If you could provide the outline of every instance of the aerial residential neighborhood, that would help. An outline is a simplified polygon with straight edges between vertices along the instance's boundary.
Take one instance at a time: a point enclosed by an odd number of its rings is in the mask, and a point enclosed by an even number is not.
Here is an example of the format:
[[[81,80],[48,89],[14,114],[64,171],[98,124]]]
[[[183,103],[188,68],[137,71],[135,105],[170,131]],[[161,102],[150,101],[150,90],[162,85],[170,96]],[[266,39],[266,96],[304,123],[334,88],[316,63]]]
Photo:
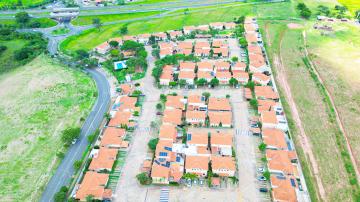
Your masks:
[[[360,38],[360,3],[353,0],[259,0],[253,1],[219,0],[8,0],[0,2],[0,132],[0,201],[8,202],[25,201],[56,202],[79,201],[158,201],[162,202],[177,201],[242,201],[261,202],[359,201],[360,179],[359,118]]]

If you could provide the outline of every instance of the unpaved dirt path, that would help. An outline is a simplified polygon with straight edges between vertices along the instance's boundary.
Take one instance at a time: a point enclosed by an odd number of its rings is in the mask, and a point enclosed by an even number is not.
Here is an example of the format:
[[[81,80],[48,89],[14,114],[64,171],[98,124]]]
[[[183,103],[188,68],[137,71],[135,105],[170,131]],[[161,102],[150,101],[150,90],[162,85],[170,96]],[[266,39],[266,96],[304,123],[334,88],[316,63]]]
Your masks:
[[[340,116],[337,108],[336,107],[334,100],[330,92],[325,85],[321,76],[318,72],[316,66],[312,61],[309,56],[308,50],[307,47],[307,42],[306,31],[303,31],[302,33],[304,41],[304,44],[305,56],[310,59],[308,60],[312,69],[318,78],[320,82],[324,87],[325,88],[325,92],[329,98],[330,101],[335,113],[337,123],[345,139],[346,143],[347,149],[349,152],[350,158],[355,169],[355,172],[357,177],[357,181],[360,182],[360,173],[358,165],[358,163],[354,157],[353,151],[349,142],[347,134],[342,121],[340,118]]]
[[[281,55],[281,49],[283,37],[284,32],[280,34],[280,44],[279,55],[274,54],[274,65],[276,69],[277,74],[276,75],[276,79],[277,81],[283,89],[286,99],[290,107],[291,113],[296,125],[300,132],[300,143],[307,158],[311,165],[318,189],[318,194],[319,192],[320,198],[324,201],[326,201],[326,195],[325,190],[320,177],[319,174],[318,164],[312,151],[312,147],[303,127],[302,122],[300,118],[299,113],[294,100],[292,96],[291,89],[287,81],[287,78],[284,66],[283,65]],[[265,27],[265,31],[267,36],[269,36],[268,29],[269,28]],[[267,37],[268,42],[269,41],[270,37]],[[268,43],[270,47],[272,43]]]

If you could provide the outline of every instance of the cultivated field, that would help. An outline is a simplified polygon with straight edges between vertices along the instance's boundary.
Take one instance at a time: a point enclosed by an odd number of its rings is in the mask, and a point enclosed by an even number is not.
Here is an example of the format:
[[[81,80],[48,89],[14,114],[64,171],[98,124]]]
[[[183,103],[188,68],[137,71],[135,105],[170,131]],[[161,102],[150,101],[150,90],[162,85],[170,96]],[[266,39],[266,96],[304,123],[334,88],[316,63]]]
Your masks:
[[[340,154],[347,151],[337,124],[333,117],[333,113],[329,105],[323,92],[313,78],[303,60],[304,55],[303,46],[304,43],[301,29],[288,29],[287,22],[279,23],[275,23],[263,22],[263,29],[264,33],[268,39],[268,47],[269,55],[273,62],[275,72],[280,77],[285,79],[290,88],[290,93],[295,103],[302,126],[309,142],[311,149],[316,161],[316,165],[311,165],[317,169],[319,173],[320,183],[308,172],[308,178],[312,178],[315,184],[309,186],[315,188],[319,193],[319,186],[324,188],[325,194],[325,198],[331,201],[351,201],[356,185],[351,186],[350,176],[347,172],[349,161]],[[329,74],[335,76],[331,78],[327,75],[328,82],[342,89],[339,83],[331,79],[339,80],[340,77],[336,76],[334,72],[329,71],[329,67],[323,66],[324,70]],[[298,129],[292,131],[299,151],[300,145],[307,141],[301,137],[300,130]],[[345,59],[355,53],[355,50],[349,49],[343,52]],[[339,60],[340,55],[328,55],[323,57],[333,60]],[[352,94],[355,98],[344,94],[338,96],[350,100],[355,100],[356,94]],[[335,54],[340,52],[325,46],[326,51]],[[317,39],[310,40],[318,43],[318,45],[323,44],[321,40]],[[287,95],[283,85],[280,85],[283,95]],[[352,117],[351,123],[354,125],[358,122]],[[284,69],[280,68],[281,61]],[[341,68],[337,66],[332,68]],[[309,155],[306,160],[309,161]],[[337,40],[341,41],[341,37]],[[287,111],[290,111],[289,106]],[[314,199],[314,193],[312,193]]]
[[[13,71],[0,75],[0,82],[0,128],[1,132],[0,139],[0,201],[37,201],[57,165],[59,160],[56,154],[59,152],[64,152],[60,138],[60,134],[63,129],[69,126],[79,126],[81,122],[87,115],[95,99],[95,85],[90,78],[80,72],[68,69],[53,62],[46,56],[40,55],[30,63]]]

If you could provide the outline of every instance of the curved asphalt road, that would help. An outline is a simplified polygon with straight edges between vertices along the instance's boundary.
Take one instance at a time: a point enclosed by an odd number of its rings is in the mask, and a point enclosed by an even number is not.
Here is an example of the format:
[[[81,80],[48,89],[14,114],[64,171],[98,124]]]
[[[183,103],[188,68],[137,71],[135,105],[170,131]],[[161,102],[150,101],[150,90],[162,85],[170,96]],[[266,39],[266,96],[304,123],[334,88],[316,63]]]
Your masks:
[[[86,69],[85,72],[89,73],[96,83],[98,92],[98,97],[94,106],[91,112],[87,118],[82,128],[80,137],[76,144],[72,145],[69,149],[66,155],[57,169],[55,173],[50,180],[40,200],[42,202],[46,202],[53,201],[53,197],[55,193],[59,191],[61,187],[69,184],[71,178],[74,173],[73,165],[76,160],[80,160],[84,151],[88,145],[87,136],[95,132],[102,122],[105,114],[108,110],[110,102],[110,87],[107,78],[100,72],[96,70],[90,69]]]

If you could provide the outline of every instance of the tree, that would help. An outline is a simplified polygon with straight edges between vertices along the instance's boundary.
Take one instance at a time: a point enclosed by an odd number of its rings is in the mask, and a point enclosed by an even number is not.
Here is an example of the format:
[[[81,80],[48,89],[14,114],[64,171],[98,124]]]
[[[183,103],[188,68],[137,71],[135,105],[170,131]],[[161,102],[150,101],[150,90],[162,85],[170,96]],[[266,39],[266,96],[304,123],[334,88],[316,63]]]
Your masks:
[[[100,131],[98,128],[94,133],[88,136],[87,139],[90,144],[93,143],[97,136],[100,132]]]
[[[100,30],[100,29],[102,25],[101,20],[98,18],[93,18],[92,21],[92,25],[93,23],[94,27]]]
[[[263,152],[264,152],[267,146],[265,143],[261,143],[258,147],[259,150]]]
[[[237,79],[233,78],[232,77],[229,81],[229,84],[234,87],[237,85],[239,84],[237,83],[239,83]]]
[[[75,51],[76,55],[75,57],[79,60],[86,59],[84,58],[89,58],[89,54],[86,50],[82,49],[79,49]]]
[[[249,81],[245,86],[246,88],[250,88],[253,92],[255,85],[256,84],[252,81]]]
[[[166,95],[162,94],[160,94],[160,98],[161,102],[165,103],[167,100],[167,99]]]
[[[302,10],[300,13],[300,14],[303,18],[308,19],[311,17],[311,11],[308,9],[304,9],[306,10]]]
[[[78,138],[80,135],[81,129],[78,127],[74,127],[72,128],[68,128],[63,131],[62,132],[61,139],[66,145],[70,145],[73,140]]]
[[[210,82],[210,85],[213,87],[215,87],[219,85],[219,80],[217,78],[213,78]]]
[[[177,82],[175,81],[170,81],[169,84],[170,87],[175,87],[177,84]]]
[[[258,103],[257,99],[253,99],[255,98],[251,99],[249,103],[250,103],[250,105],[254,108],[252,109],[257,109],[258,105]]]
[[[86,202],[93,202],[94,198],[94,196],[93,195],[89,195],[87,196],[86,197]]]
[[[117,49],[112,49],[111,51],[110,49],[110,54],[112,57],[116,57],[120,55],[120,51]]]
[[[196,174],[192,173],[185,173],[182,178],[187,179],[189,179],[194,180],[198,178],[198,176]]]
[[[159,111],[163,110],[162,109],[162,105],[163,104],[159,103],[156,105],[156,109]]]
[[[149,44],[155,44],[156,42],[156,37],[152,35],[149,37]]]
[[[184,87],[187,83],[186,80],[182,79],[180,79],[179,82],[180,87]]]
[[[211,94],[208,92],[204,92],[203,91],[202,96],[204,96],[206,100],[208,100]]]
[[[152,76],[157,80],[155,81],[159,81],[159,79],[162,73],[163,69],[162,67],[156,67],[152,69]]]
[[[123,25],[120,29],[120,34],[124,35],[128,33],[128,29],[127,25]]]
[[[159,140],[159,138],[155,138],[151,139],[148,143],[148,147],[152,150],[155,151],[157,145]]]
[[[297,8],[299,10],[305,10],[303,9],[307,8],[305,4],[303,3],[298,3]]]
[[[137,175],[136,176],[137,179],[141,185],[146,185],[151,184],[151,179],[146,172],[143,172]]]
[[[357,10],[355,13],[355,18],[360,21],[360,10]]]
[[[16,13],[15,18],[17,23],[20,24],[24,25],[29,22],[31,18],[27,12],[18,12],[20,13]]]
[[[196,83],[197,85],[202,86],[206,85],[207,81],[206,79],[202,78],[201,78],[197,80]]]
[[[110,41],[109,44],[112,48],[115,48],[119,46],[119,42],[115,41]]]
[[[68,188],[66,186],[62,186],[60,190],[54,195],[54,201],[57,202],[65,202],[67,198],[66,195],[67,197]]]
[[[80,160],[78,160],[74,162],[73,166],[76,171],[79,170],[82,164],[82,161]]]
[[[187,15],[189,12],[189,8],[186,8],[184,11],[184,15]]]
[[[19,61],[29,58],[32,52],[30,49],[25,47],[26,48],[19,49],[21,50],[16,50],[14,53],[14,58]]]
[[[238,57],[235,56],[231,58],[232,62],[237,62],[238,61]]]
[[[248,46],[248,42],[247,41],[244,37],[240,37],[239,40],[239,42],[240,46],[244,48]]]
[[[263,175],[266,179],[268,182],[270,179],[270,173],[267,169],[263,174]]]

